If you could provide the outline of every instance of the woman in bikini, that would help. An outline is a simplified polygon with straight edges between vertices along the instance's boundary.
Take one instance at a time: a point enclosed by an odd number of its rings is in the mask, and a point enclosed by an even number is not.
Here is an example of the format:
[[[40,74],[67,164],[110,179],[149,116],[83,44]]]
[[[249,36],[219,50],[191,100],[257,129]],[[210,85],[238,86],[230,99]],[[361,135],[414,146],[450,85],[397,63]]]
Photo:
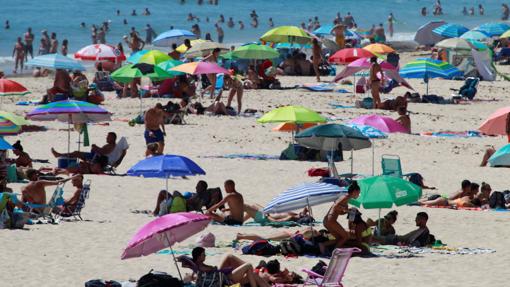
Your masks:
[[[376,58],[375,56],[370,59],[371,65],[369,76],[369,82],[372,96],[374,103],[374,108],[381,108],[381,104],[380,93],[379,89],[384,83],[383,84],[384,76],[381,67],[377,61],[377,56]],[[380,78],[379,79],[378,74],[380,74]]]
[[[20,72],[24,71],[23,70],[24,63],[25,57],[25,47],[21,41],[21,37],[18,37],[13,50],[13,56],[15,59],[15,68],[13,72],[13,73],[17,73],[18,67],[19,65],[20,67]]]
[[[329,210],[323,220],[324,227],[329,231],[331,235],[335,237],[335,240],[329,241],[322,244],[321,249],[322,254],[329,247],[334,245],[337,249],[338,248],[342,247],[349,238],[349,233],[339,224],[337,220],[340,215],[345,215],[348,211],[348,201],[351,199],[357,199],[360,193],[360,188],[355,180],[349,187],[347,195],[340,197],[333,205]]]
[[[458,197],[453,199],[444,197],[440,197],[436,199],[432,200],[422,201],[419,202],[420,205],[429,206],[440,206],[463,207],[481,207],[481,200],[475,197],[478,193],[479,185],[476,183],[471,183],[470,189],[470,193],[464,193]]]

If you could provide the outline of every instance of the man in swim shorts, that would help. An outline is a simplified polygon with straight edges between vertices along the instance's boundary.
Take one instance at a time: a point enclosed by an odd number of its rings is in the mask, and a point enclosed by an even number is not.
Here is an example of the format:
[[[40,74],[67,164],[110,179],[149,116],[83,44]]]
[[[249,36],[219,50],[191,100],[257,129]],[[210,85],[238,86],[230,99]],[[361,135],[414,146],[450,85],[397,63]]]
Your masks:
[[[235,184],[233,180],[227,180],[224,185],[225,191],[227,194],[222,200],[207,210],[207,215],[213,220],[226,225],[243,225],[244,205],[244,200],[242,195],[235,190]],[[219,214],[215,213],[216,210],[226,204],[228,208],[224,209],[225,213]]]
[[[159,102],[156,106],[146,111],[144,116],[145,130],[144,137],[147,145],[154,143],[158,143],[158,149],[157,154],[162,154],[164,150],[164,138],[166,135],[164,123],[165,123],[165,115],[163,107]],[[150,151],[146,150],[146,155],[148,155]]]

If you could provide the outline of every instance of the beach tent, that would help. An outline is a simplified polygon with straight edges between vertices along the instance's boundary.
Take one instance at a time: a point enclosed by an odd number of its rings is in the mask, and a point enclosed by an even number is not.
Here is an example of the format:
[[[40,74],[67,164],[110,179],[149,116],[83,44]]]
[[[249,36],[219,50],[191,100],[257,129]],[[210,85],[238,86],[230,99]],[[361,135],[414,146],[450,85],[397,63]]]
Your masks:
[[[447,23],[443,21],[431,21],[424,25],[419,28],[416,33],[414,39],[414,41],[421,45],[428,46],[432,46],[438,42],[446,38],[444,37],[432,32],[435,29]]]
[[[510,144],[507,144],[498,150],[490,157],[488,161],[491,167],[510,167]]]

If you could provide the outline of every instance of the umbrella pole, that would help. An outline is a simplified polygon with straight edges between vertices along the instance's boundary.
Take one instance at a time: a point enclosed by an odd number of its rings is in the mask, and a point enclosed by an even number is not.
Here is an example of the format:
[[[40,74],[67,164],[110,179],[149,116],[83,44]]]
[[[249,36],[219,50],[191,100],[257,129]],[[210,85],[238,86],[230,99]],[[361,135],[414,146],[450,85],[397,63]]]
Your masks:
[[[312,238],[312,242],[315,243],[313,231],[313,220],[310,220],[310,229]],[[309,202],[309,198],[307,195],[307,204],[309,213],[311,218],[313,218],[313,215],[311,207]]]
[[[173,250],[171,246],[169,246],[174,262],[178,272],[180,280],[182,281],[182,276],[178,265],[177,260],[175,257],[175,255]],[[170,241],[168,237],[168,233],[166,231],[165,234],[165,238],[167,241],[167,245],[170,245]]]
[[[429,84],[427,80],[426,87],[426,95],[430,94],[429,93]]]
[[[350,172],[352,176],[353,173],[353,149],[351,149],[351,171]]]
[[[354,95],[355,97],[356,95],[356,76],[354,73],[353,91]]]
[[[72,119],[71,114],[69,114],[68,117],[68,141],[67,152],[69,156],[70,153],[70,126]],[[68,159],[68,165],[69,163],[69,157]]]
[[[374,176],[374,168],[375,154],[375,150],[374,143],[376,142],[372,141],[372,176]]]
[[[380,236],[381,234],[381,229],[380,231],[381,225],[381,210],[379,207],[378,216],[378,230],[377,235]]]

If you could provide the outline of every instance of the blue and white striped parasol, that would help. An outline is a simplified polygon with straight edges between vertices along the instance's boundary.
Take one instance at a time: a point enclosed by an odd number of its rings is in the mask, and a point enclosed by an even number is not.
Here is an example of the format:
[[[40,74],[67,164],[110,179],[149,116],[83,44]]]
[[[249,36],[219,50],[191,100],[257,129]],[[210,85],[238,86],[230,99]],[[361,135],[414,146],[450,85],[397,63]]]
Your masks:
[[[488,35],[492,37],[495,36],[499,36],[508,30],[510,30],[510,26],[506,23],[498,22],[495,22],[491,23],[486,23],[479,26],[473,29],[474,30],[482,31],[483,32]]]
[[[86,70],[84,66],[79,62],[69,57],[58,54],[48,54],[44,55],[38,56],[30,60],[26,64],[27,66],[42,67],[52,69],[77,70],[82,71]]]
[[[264,212],[271,213],[287,212],[304,208],[305,207],[317,205],[325,203],[331,203],[338,199],[341,194],[346,193],[346,189],[335,185],[324,183],[307,183],[288,189],[276,197],[264,207]]]
[[[454,38],[459,37],[465,33],[469,31],[469,29],[461,25],[448,23],[438,27],[432,30],[432,32],[444,37],[450,38]]]

